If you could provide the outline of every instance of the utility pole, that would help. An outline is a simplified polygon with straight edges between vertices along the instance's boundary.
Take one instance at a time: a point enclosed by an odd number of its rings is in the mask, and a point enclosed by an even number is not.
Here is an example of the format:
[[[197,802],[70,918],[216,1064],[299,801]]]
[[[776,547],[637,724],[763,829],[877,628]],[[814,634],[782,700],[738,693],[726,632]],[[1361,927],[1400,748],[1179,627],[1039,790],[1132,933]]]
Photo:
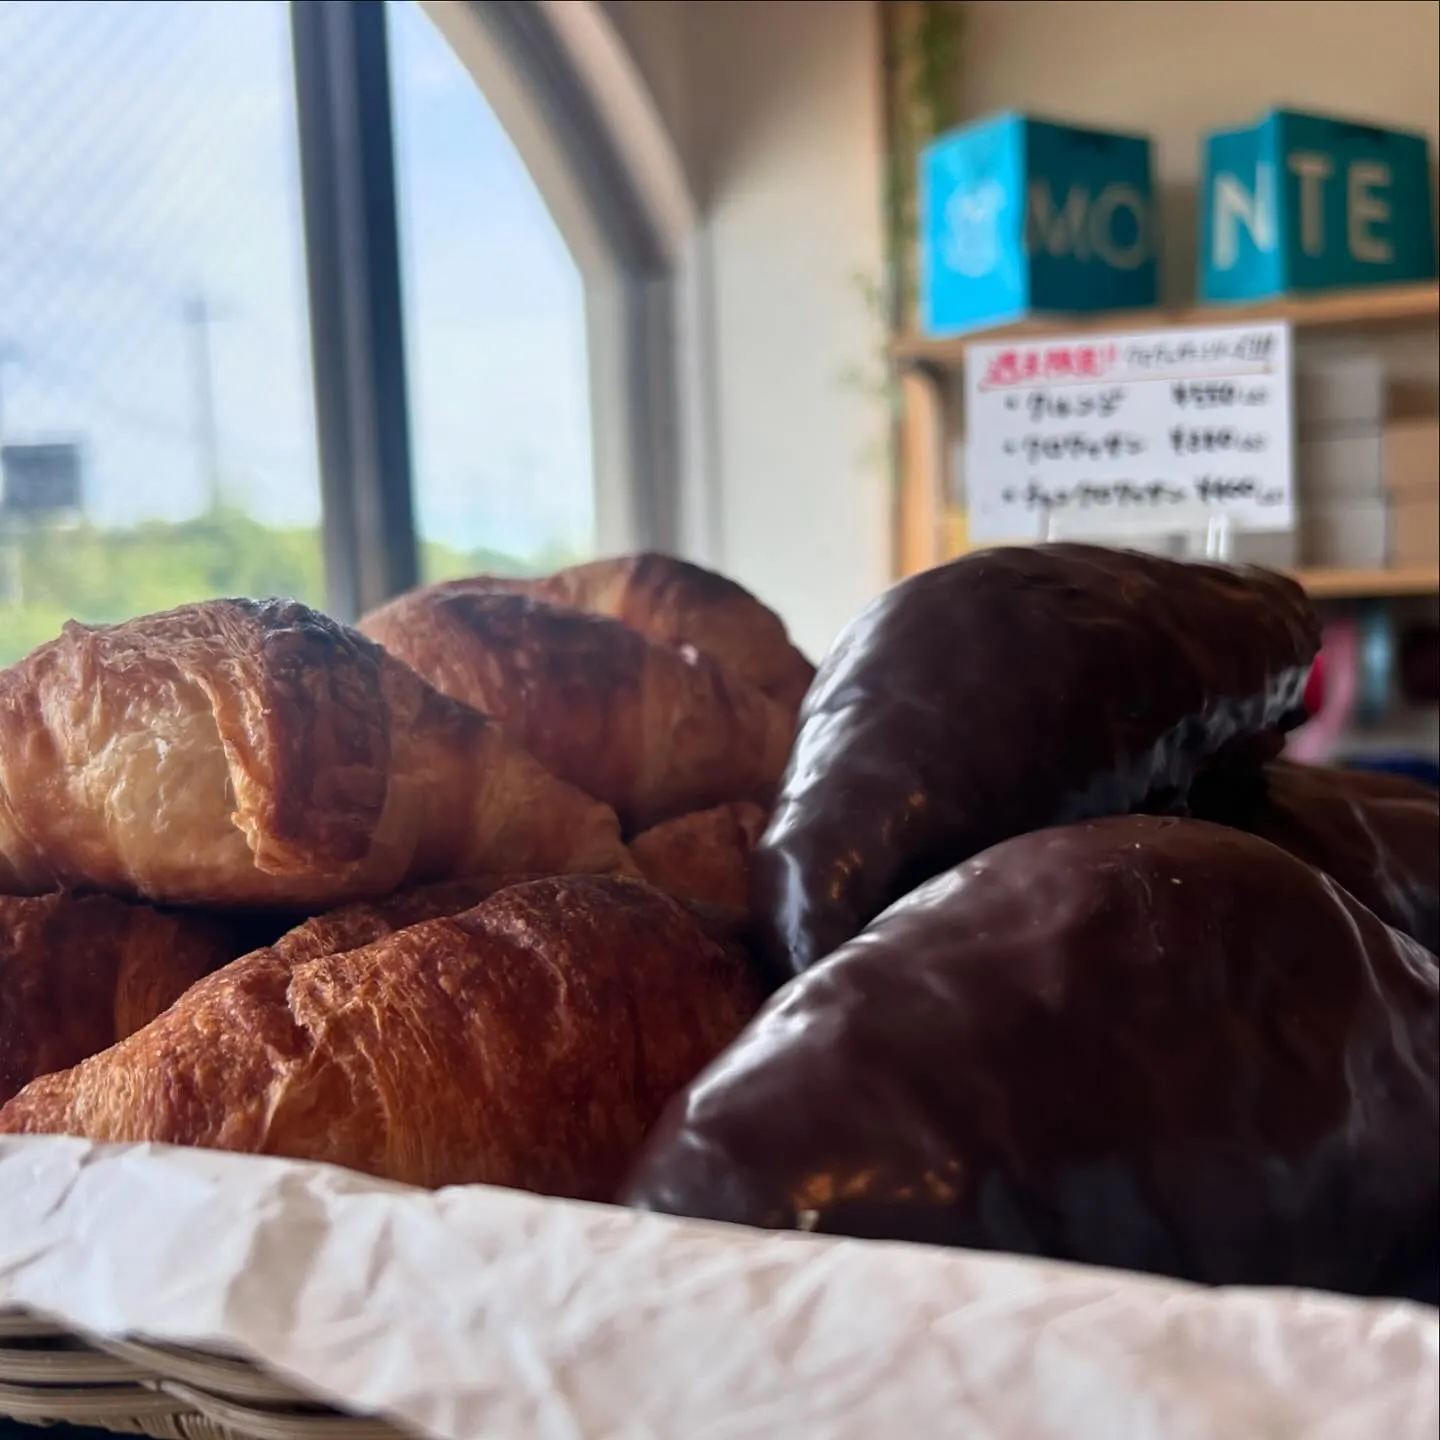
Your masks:
[[[197,290],[183,301],[183,318],[189,332],[189,352],[197,459],[209,513],[218,513],[223,501],[223,491],[210,338],[211,310],[204,290]]]
[[[4,392],[5,367],[20,360],[20,352],[16,347],[0,339],[0,563],[0,599],[6,599],[17,608],[24,600],[24,580],[19,518],[12,523],[8,508],[5,504],[7,485],[3,455],[5,439]]]
[[[5,424],[4,391],[5,369],[8,365],[19,363],[21,358],[20,348],[0,338],[0,448],[4,445]]]

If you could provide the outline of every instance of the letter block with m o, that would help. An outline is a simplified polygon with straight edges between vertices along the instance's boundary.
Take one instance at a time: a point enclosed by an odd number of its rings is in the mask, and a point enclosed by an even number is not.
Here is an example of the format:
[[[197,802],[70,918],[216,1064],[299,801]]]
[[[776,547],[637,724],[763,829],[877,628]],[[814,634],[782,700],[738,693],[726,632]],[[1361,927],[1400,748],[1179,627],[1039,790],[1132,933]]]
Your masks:
[[[1437,276],[1428,143],[1424,136],[1276,109],[1248,128],[1212,133],[1205,139],[1200,212],[1200,294],[1204,301],[1223,303],[1342,288],[1417,282]]]
[[[1082,129],[1008,112],[940,136],[922,154],[920,180],[920,308],[922,329],[932,336],[952,335],[1038,315],[1060,315],[1151,306],[1157,302],[1157,216],[1151,176],[1151,148],[1148,138]]]

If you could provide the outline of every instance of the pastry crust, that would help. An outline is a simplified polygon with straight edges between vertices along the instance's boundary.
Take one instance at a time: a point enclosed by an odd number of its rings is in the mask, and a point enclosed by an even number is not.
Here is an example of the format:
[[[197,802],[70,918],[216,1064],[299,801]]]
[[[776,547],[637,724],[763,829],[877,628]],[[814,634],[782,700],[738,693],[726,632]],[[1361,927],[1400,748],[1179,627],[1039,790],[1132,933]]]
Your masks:
[[[483,716],[441,695],[363,636],[294,601],[213,600],[103,628],[68,624],[60,636],[0,674],[0,892],[35,893],[69,884],[185,904],[314,908],[387,893],[401,884],[504,871],[538,873],[632,869],[612,812],[554,778]]]
[[[361,629],[444,693],[485,712],[553,772],[616,809],[628,834],[689,811],[737,800],[768,802],[785,767],[793,727],[783,709],[708,658],[654,643],[620,622],[513,595],[443,587],[403,595],[361,621]]]
[[[234,958],[241,947],[233,932],[218,920],[191,914],[173,914],[100,896],[79,896],[64,892],[35,897],[0,897],[0,1101],[5,1101],[35,1077],[69,1068],[147,1025],[198,980]]]
[[[513,593],[615,619],[655,641],[674,648],[688,648],[715,659],[737,677],[781,704],[793,717],[813,679],[816,669],[790,640],[781,618],[736,582],[694,564],[664,554],[649,552],[583,563],[539,578],[480,576],[445,583],[447,587],[494,593]]]
[[[176,1143],[329,1162],[419,1186],[488,1182],[578,1198],[609,1199],[664,1103],[732,1040],[758,1004],[744,956],[712,939],[684,906],[637,880],[571,876],[510,886],[470,911],[408,927],[362,949],[291,963],[273,949],[254,952],[208,977],[144,1031],[66,1073],[37,1080],[0,1110],[0,1133],[70,1133],[100,1140]]]
[[[332,954],[362,948],[410,926],[430,920],[454,916],[471,909],[509,886],[542,877],[530,876],[480,876],[406,889],[375,901],[359,902],[306,919],[275,940],[272,949],[291,965]]]
[[[760,806],[737,802],[690,814],[651,828],[633,840],[630,850],[647,881],[673,894],[734,912],[744,912],[748,904],[749,857],[765,828],[766,814]]]
[[[1373,1295],[1434,1253],[1440,1162],[1437,1140],[1437,960],[1314,869],[1260,838],[1196,820],[1124,816],[1015,837],[918,887],[839,950],[782,989],[734,1044],[679,1096],[655,1128],[623,1198],[638,1206],[708,1220],[1020,1253],[1217,1284],[1281,1284]]]
[[[750,868],[756,939],[779,978],[815,965],[920,882],[1006,838],[1072,821],[1133,811],[1182,809],[1197,773],[1216,766],[1243,767],[1268,757],[1303,718],[1303,690],[1320,642],[1320,619],[1301,587],[1290,578],[1253,568],[1195,564],[1069,542],[979,550],[901,581],[870,604],[835,642],[807,699],[785,780]]]

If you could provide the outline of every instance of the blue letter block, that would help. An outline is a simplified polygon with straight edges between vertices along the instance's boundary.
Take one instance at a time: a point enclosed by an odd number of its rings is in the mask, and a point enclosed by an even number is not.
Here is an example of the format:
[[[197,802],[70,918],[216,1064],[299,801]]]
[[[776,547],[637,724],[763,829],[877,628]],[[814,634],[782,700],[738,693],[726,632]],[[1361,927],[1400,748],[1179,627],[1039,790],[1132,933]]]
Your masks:
[[[1209,134],[1205,142],[1200,219],[1200,294],[1206,302],[1245,301],[1293,293],[1421,281],[1437,275],[1428,147],[1426,137],[1276,109],[1250,128]]]
[[[1040,314],[1081,313],[1155,305],[1157,299],[1156,228],[1149,139],[1074,128],[1017,114],[1001,114],[939,137],[922,154],[920,182],[920,310],[922,330],[933,336],[952,335]]]

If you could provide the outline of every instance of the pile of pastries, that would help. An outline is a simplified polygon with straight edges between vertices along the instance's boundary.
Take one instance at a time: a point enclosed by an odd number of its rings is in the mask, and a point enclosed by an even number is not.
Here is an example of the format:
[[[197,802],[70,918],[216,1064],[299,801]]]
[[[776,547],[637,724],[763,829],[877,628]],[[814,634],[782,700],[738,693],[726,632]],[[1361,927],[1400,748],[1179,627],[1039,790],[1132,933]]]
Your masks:
[[[1281,576],[1068,544],[981,552],[897,584],[853,621],[816,674],[773,613],[732,581],[662,555],[599,561],[534,581],[479,577],[404,594],[349,628],[292,601],[217,600],[104,628],[71,625],[0,678],[0,1131],[189,1144],[326,1161],[425,1187],[480,1182],[754,1225],[1002,1249],[1225,1283],[1281,1283],[1407,1294],[1435,1262],[1439,1229],[1440,801],[1407,780],[1291,765],[1281,757],[1319,647],[1319,623],[1301,589]]]

